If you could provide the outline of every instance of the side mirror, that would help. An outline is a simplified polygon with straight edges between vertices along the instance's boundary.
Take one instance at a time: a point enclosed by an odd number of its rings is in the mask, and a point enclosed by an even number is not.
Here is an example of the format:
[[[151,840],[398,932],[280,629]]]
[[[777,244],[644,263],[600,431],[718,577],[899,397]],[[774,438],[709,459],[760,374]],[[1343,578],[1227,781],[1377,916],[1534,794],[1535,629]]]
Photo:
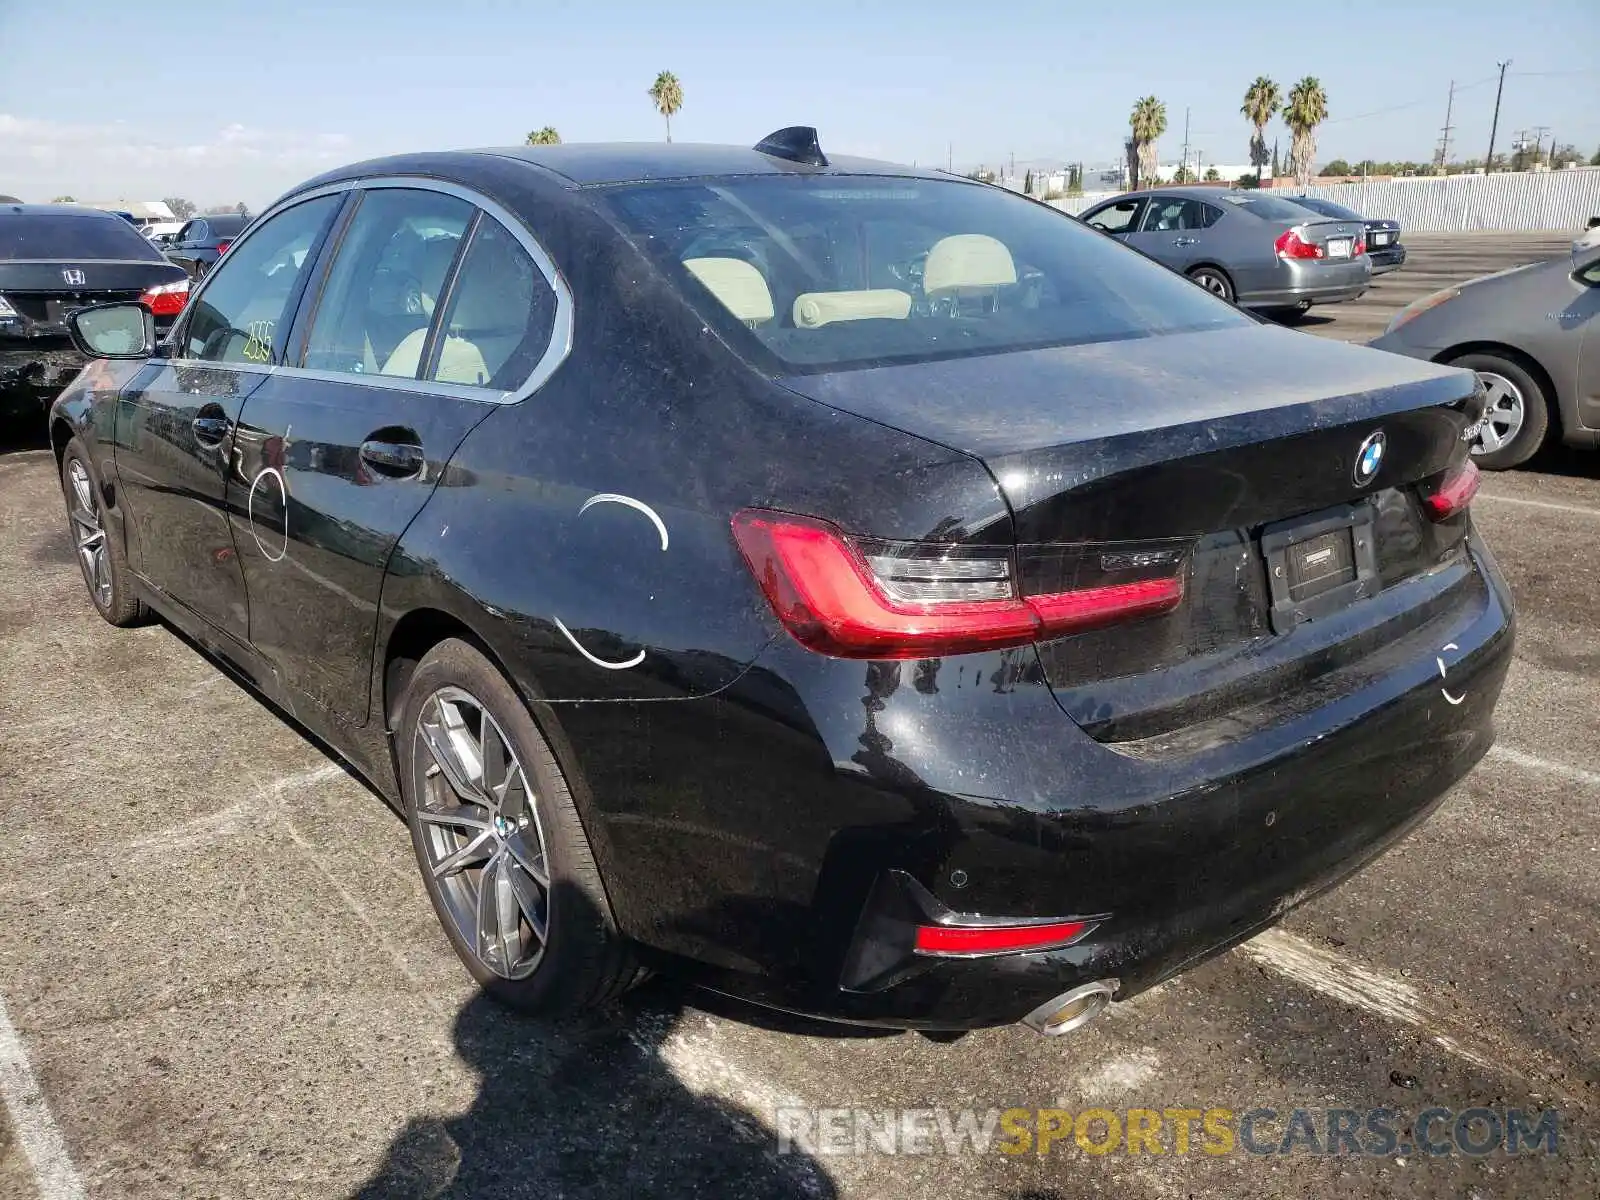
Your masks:
[[[70,315],[67,323],[75,347],[87,357],[97,359],[137,359],[149,357],[154,353],[156,339],[153,313],[141,304],[120,302],[97,305],[78,310]]]

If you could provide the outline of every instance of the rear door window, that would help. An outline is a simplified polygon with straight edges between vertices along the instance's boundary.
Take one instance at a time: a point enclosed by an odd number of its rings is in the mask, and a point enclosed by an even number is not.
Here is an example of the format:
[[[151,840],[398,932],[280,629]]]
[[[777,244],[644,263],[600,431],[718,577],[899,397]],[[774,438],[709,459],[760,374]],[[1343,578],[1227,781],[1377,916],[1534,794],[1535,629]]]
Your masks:
[[[281,364],[281,347],[292,310],[315,259],[314,251],[344,197],[333,194],[306,201],[280,212],[223,256],[192,305],[181,343],[185,357],[209,362],[272,365]]]
[[[1157,197],[1152,199],[1143,221],[1142,230],[1148,232],[1182,231],[1204,229],[1209,223],[1206,217],[1206,206],[1200,201],[1183,198],[1164,199]]]
[[[531,374],[550,344],[555,320],[556,296],[549,282],[517,239],[495,219],[484,214],[476,226],[450,295],[424,377],[434,381],[509,390],[517,386]]]
[[[367,191],[343,236],[321,294],[307,340],[304,367],[348,374],[418,378],[429,332],[475,207],[459,197],[418,189],[380,188]]]

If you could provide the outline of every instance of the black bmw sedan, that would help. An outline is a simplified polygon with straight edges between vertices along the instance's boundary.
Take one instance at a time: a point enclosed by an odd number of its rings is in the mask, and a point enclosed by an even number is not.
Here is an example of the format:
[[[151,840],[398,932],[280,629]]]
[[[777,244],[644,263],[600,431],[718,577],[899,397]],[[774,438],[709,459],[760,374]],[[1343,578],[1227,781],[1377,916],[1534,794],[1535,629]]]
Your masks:
[[[849,1022],[953,1030],[1022,1020],[1055,1034],[1263,929],[1412,830],[1485,752],[1514,637],[1510,596],[1468,512],[1477,477],[1466,451],[1484,402],[1472,374],[1267,326],[1045,205],[947,175],[825,155],[810,130],[786,130],[754,147],[564,145],[391,157],[321,175],[277,201],[207,276],[167,342],[154,345],[137,306],[99,306],[72,319],[95,362],[55,403],[52,435],[82,570],[98,612],[118,626],[160,614],[343,757],[403,814],[440,923],[471,974],[506,1003],[546,1013],[597,1004],[652,967],[770,1006]]]

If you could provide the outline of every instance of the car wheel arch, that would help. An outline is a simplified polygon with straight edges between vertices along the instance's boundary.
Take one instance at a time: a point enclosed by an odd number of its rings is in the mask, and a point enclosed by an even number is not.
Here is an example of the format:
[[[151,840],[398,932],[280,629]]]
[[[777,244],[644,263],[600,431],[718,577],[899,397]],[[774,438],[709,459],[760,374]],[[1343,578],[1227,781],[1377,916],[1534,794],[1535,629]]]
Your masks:
[[[1456,345],[1435,355],[1433,361],[1443,365],[1450,365],[1461,358],[1476,354],[1491,355],[1508,359],[1527,371],[1539,386],[1551,418],[1558,429],[1565,429],[1566,423],[1562,414],[1563,394],[1548,371],[1539,360],[1525,351],[1505,343],[1490,341],[1473,341]]]
[[[578,754],[551,705],[544,703],[527,681],[514,674],[488,638],[460,616],[440,608],[420,607],[404,612],[387,637],[376,681],[381,688],[382,717],[396,792],[392,802],[401,816],[405,817],[405,794],[400,781],[402,772],[399,719],[404,707],[406,687],[422,659],[437,645],[451,639],[460,640],[479,652],[500,674],[525,705],[537,729],[553,753],[579,817],[579,821],[601,867],[601,884],[614,911],[617,900],[609,866],[616,861],[611,841],[601,820]]]

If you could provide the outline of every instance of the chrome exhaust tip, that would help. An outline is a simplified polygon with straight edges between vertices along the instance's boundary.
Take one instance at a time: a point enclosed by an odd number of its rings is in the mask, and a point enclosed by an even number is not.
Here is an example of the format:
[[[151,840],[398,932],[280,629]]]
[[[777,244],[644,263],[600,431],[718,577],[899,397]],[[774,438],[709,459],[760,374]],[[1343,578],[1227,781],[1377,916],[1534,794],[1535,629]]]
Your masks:
[[[1111,1001],[1119,984],[1119,980],[1109,979],[1081,985],[1047,1001],[1022,1019],[1022,1023],[1044,1036],[1061,1036],[1072,1032],[1086,1025],[1103,1011]]]

